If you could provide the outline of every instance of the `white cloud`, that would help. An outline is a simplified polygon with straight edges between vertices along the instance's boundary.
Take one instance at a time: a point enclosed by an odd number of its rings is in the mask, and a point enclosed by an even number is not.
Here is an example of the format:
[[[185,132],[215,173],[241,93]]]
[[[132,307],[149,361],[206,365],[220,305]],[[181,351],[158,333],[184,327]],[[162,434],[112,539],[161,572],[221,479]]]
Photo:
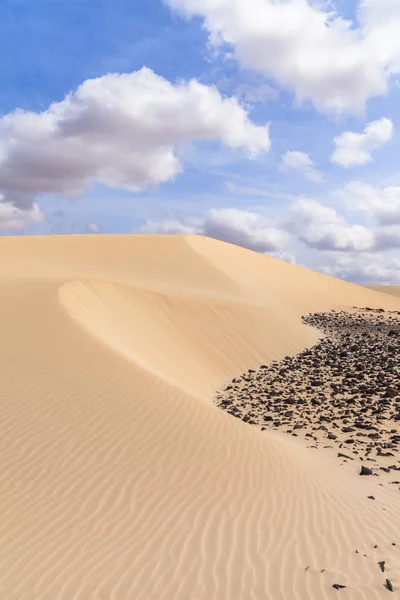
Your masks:
[[[0,231],[20,231],[26,228],[40,223],[45,221],[45,216],[36,203],[34,203],[29,209],[21,209],[10,202],[2,201],[0,199]]]
[[[296,170],[300,173],[307,179],[314,182],[321,182],[323,178],[321,173],[320,173],[315,169],[314,164],[309,155],[305,153],[297,151],[287,151],[282,157],[281,169],[285,170],[290,169]]]
[[[313,249],[350,252],[354,251],[361,252],[372,250],[375,244],[374,232],[361,225],[351,225],[331,207],[324,206],[314,200],[302,198],[294,203],[289,221],[286,226],[291,233],[296,234],[301,241],[309,247]]]
[[[396,258],[389,259],[375,254],[351,255],[344,255],[338,256],[335,254],[331,259],[331,264],[324,265],[319,270],[329,275],[357,283],[363,284],[400,285],[400,260]]]
[[[363,133],[344,132],[339,136],[334,139],[335,149],[331,157],[331,161],[343,167],[349,167],[357,165],[363,165],[372,161],[372,152],[376,150],[391,139],[393,134],[393,126],[392,121],[386,118],[381,119],[367,124]]]
[[[198,234],[232,243],[258,252],[272,252],[282,249],[286,244],[289,238],[288,233],[274,224],[260,214],[230,208],[225,209],[212,209],[202,218],[183,218],[179,220],[151,221],[138,229],[136,233],[165,233]]]
[[[98,233],[100,232],[100,228],[98,224],[94,223],[89,223],[87,227],[88,231],[91,233]]]
[[[321,204],[315,200],[306,198],[299,198],[292,204],[292,209],[291,222],[293,227],[297,230],[301,230],[311,223],[315,223],[328,224],[337,223],[340,219],[336,211],[333,207],[326,206]]]
[[[335,224],[326,224],[320,227],[317,223],[310,225],[305,233],[298,237],[310,247],[321,250],[354,251],[368,251],[373,249],[374,245],[374,233],[362,225]]]
[[[86,81],[75,91],[67,95],[63,101],[53,104],[41,114],[17,110],[0,118],[0,187],[7,200],[20,207],[32,205],[34,195],[40,193],[55,193],[67,196],[78,195],[95,180],[109,187],[137,191],[149,185],[156,185],[174,178],[182,169],[175,150],[187,142],[199,140],[219,140],[231,148],[241,148],[251,156],[270,149],[269,127],[257,126],[250,121],[246,111],[235,98],[223,98],[216,88],[204,85],[195,80],[172,84],[149,69],[144,68],[131,74],[112,74]]]
[[[306,198],[299,198],[292,205],[288,220],[285,226],[288,231],[295,236],[308,247],[316,250],[340,252],[353,254],[384,251],[400,247],[400,226],[388,222],[378,223],[378,227],[368,227],[359,223],[353,224],[348,223],[342,215],[338,214],[335,208],[323,205],[315,200]],[[353,183],[353,186],[365,187],[368,191],[369,186]]]
[[[387,225],[400,224],[400,186],[392,186],[385,188],[378,188],[359,182],[355,181],[348,184],[339,194],[347,200],[349,206],[353,205],[355,209],[371,215],[376,218],[379,224],[383,226]]]
[[[279,84],[294,90],[298,101],[310,99],[319,109],[338,112],[347,111],[359,112],[364,110],[367,99],[387,93],[390,76],[400,72],[400,3],[396,0],[360,0],[358,8],[358,24],[347,21],[331,10],[323,9],[331,3],[313,2],[306,0],[165,0],[170,7],[188,17],[199,16],[204,19],[204,26],[209,33],[211,44],[218,48],[227,43],[242,67],[258,71],[276,80]]]

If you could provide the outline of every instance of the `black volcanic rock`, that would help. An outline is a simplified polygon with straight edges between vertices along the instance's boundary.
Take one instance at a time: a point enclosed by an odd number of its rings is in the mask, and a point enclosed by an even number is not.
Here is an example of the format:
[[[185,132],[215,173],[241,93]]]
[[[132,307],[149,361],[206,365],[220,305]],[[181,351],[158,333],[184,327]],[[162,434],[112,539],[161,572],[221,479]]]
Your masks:
[[[369,456],[373,451],[379,457],[396,456],[400,442],[397,424],[400,420],[400,318],[400,311],[392,311],[390,317],[381,309],[363,309],[350,314],[343,311],[311,314],[302,319],[303,323],[320,330],[325,336],[315,345],[292,357],[288,356],[269,365],[261,365],[258,371],[251,369],[235,378],[216,398],[218,406],[247,423],[258,427],[288,430],[292,433],[297,429],[304,438],[310,430],[317,434],[312,438],[317,442],[329,439],[340,447],[343,443],[352,447],[352,451],[362,460],[374,460]],[[337,439],[340,433],[354,435],[343,440]],[[354,459],[352,457],[339,453],[340,458]],[[389,467],[378,468],[384,473]]]
[[[373,472],[370,468],[366,467],[363,465],[361,468],[360,475],[364,476],[368,476],[373,474]]]

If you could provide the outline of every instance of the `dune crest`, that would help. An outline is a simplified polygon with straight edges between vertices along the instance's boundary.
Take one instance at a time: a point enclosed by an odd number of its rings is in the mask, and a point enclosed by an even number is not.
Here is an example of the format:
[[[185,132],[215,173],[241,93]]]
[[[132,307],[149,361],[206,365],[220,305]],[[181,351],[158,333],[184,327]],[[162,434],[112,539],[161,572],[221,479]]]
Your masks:
[[[380,490],[378,478],[360,479],[357,470],[343,472],[329,456],[307,450],[283,434],[260,432],[211,406],[212,394],[235,374],[314,344],[320,333],[301,324],[300,316],[309,312],[353,305],[400,310],[400,299],[362,288],[213,240],[184,236],[63,236],[51,238],[1,238],[3,262],[0,266],[2,344],[0,348],[1,451],[0,456],[0,597],[6,600],[132,600],[248,600],[326,599],[337,593],[356,600],[376,600],[386,593],[377,561],[385,557],[388,577],[399,589],[400,507],[398,490]],[[331,588],[334,582],[348,586],[339,592]],[[366,497],[373,492],[376,503]]]

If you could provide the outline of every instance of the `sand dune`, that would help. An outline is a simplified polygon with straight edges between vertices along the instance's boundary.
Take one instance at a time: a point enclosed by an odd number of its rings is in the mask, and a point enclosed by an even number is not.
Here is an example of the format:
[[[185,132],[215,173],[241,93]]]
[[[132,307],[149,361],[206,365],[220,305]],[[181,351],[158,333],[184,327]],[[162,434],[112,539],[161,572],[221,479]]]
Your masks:
[[[393,295],[398,296],[400,296],[400,286],[367,286],[371,289],[375,290],[375,291]]]
[[[344,472],[328,453],[314,453],[283,434],[261,432],[216,409],[212,402],[214,391],[240,372],[314,344],[320,333],[300,323],[301,314],[330,308],[361,306],[400,310],[400,298],[362,288],[211,239],[187,236],[62,236],[1,239],[0,294],[2,342],[0,346],[0,481],[0,598],[7,600],[258,600],[321,599],[337,597],[366,600],[385,597],[385,576],[400,590],[400,505],[398,489],[381,489],[378,478],[359,478],[356,463]],[[384,578],[376,564],[383,556],[388,566]],[[348,586],[338,592],[331,586],[335,582]],[[366,499],[372,492],[376,502]]]

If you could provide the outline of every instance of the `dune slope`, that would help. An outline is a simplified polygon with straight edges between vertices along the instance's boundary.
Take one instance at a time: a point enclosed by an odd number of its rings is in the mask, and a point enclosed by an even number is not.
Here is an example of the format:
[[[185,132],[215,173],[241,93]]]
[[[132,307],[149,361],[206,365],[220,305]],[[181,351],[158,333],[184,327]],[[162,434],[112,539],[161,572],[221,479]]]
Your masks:
[[[382,286],[368,286],[369,288],[374,290],[378,292],[389,294],[397,296],[400,296],[400,286],[386,286],[380,285]]]
[[[344,473],[329,456],[304,449],[283,435],[260,432],[216,409],[211,403],[214,391],[237,373],[312,345],[320,334],[300,323],[301,314],[338,307],[367,306],[400,311],[400,299],[350,284],[207,238],[176,236],[61,236],[1,239],[0,296],[2,342],[0,346],[0,597],[6,600],[132,600],[200,600],[323,599],[339,594],[353,600],[383,598],[386,575],[400,589],[400,534],[398,490],[382,490],[375,478],[359,478],[357,468]],[[388,566],[384,578],[376,563],[383,558]],[[339,592],[331,587],[336,582],[348,586]],[[373,492],[376,502],[366,499]]]

